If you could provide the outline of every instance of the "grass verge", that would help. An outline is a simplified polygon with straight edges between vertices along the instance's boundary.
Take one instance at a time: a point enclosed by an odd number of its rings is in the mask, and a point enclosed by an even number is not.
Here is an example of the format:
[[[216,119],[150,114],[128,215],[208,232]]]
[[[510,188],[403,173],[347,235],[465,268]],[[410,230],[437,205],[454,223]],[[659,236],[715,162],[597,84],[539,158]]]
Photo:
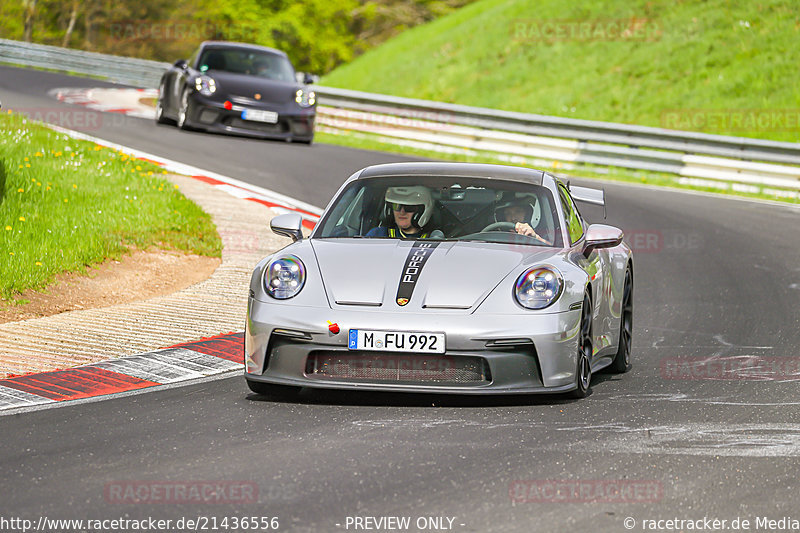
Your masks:
[[[8,112],[0,115],[0,298],[8,300],[25,289],[42,289],[59,273],[81,270],[110,258],[118,258],[130,248],[144,249],[154,246],[216,257],[221,256],[221,241],[211,218],[163,177],[164,171],[154,164],[137,160],[126,154],[85,141],[77,140],[27,120],[24,116]]]
[[[800,85],[786,81],[795,79],[800,55],[797,0],[658,2],[647,0],[599,0],[592,2],[565,2],[561,0],[480,0],[441,18],[406,31],[324,76],[321,85],[513,111],[795,142],[800,141]]]

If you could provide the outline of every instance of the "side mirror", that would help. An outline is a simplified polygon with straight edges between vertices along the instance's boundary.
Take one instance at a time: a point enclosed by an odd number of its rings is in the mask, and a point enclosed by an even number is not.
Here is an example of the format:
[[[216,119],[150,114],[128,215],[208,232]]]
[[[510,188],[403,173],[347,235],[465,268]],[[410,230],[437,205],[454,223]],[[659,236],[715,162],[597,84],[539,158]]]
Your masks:
[[[302,217],[296,213],[287,213],[274,217],[270,222],[271,231],[279,235],[288,237],[295,241],[301,240],[303,238],[302,231]]]
[[[585,237],[585,241],[583,255],[587,258],[595,249],[608,248],[619,245],[622,241],[624,232],[620,229],[612,226],[601,224],[591,224],[587,230]]]
[[[188,66],[188,62],[184,59],[178,59],[174,64],[175,67],[182,69],[186,69]]]
[[[303,74],[303,84],[308,85],[315,83],[315,76],[312,74],[307,72]]]

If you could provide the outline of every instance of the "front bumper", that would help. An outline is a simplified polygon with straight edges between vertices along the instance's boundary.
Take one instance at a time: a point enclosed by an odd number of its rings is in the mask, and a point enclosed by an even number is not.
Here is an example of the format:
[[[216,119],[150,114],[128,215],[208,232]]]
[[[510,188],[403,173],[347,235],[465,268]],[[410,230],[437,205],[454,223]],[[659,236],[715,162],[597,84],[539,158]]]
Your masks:
[[[224,133],[261,138],[307,141],[313,140],[316,112],[316,107],[304,108],[289,106],[277,108],[268,104],[247,106],[248,109],[255,109],[273,111],[278,113],[278,120],[275,124],[241,119],[244,106],[235,104],[231,110],[225,109],[223,102],[194,93],[191,97],[191,101],[186,119],[189,126],[211,132]]]
[[[558,393],[574,389],[580,310],[546,314],[481,315],[443,312],[417,313],[377,312],[373,309],[336,310],[261,302],[250,297],[245,336],[245,378],[251,381],[318,388],[387,391],[476,394]],[[352,329],[445,332],[447,353],[441,355],[347,350],[348,331]],[[337,323],[340,329],[338,335],[328,331],[328,321]]]

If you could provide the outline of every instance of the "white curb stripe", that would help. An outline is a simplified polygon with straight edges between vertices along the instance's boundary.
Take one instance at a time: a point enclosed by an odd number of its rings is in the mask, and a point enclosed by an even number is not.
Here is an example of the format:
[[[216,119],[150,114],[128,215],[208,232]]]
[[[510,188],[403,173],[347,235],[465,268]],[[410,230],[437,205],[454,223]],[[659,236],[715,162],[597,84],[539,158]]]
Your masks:
[[[56,402],[54,400],[4,386],[0,386],[0,410],[23,406],[37,405]]]

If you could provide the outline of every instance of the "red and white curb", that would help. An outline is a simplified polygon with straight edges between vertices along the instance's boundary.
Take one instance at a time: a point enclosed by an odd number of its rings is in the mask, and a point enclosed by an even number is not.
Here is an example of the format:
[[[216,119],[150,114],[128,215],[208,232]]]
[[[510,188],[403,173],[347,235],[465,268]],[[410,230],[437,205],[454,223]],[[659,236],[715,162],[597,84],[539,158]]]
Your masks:
[[[158,98],[158,89],[108,88],[58,88],[48,91],[49,95],[59,101],[70,104],[83,106],[98,111],[120,113],[131,116],[151,119],[155,119],[155,111],[153,107],[140,103],[141,98]]]
[[[317,207],[265,188],[260,187],[229,177],[121,145],[80,132],[50,124],[45,124],[50,128],[78,139],[88,140],[102,146],[121,151],[131,156],[153,163],[170,172],[189,176],[214,186],[227,193],[236,197],[260,203],[271,208],[278,213],[295,212],[302,216],[304,226],[309,229],[313,229],[323,210]],[[154,89],[87,89],[53,89],[49,93],[57,99],[66,103],[83,105],[99,111],[121,113],[133,116],[142,116],[131,109],[133,99],[157,96],[158,91]],[[151,108],[149,118],[154,118],[154,113]]]
[[[108,395],[186,381],[243,369],[243,333],[230,333],[193,342],[179,344],[165,349],[118,358],[67,369],[12,377],[0,380],[0,411],[25,407],[30,407]]]

